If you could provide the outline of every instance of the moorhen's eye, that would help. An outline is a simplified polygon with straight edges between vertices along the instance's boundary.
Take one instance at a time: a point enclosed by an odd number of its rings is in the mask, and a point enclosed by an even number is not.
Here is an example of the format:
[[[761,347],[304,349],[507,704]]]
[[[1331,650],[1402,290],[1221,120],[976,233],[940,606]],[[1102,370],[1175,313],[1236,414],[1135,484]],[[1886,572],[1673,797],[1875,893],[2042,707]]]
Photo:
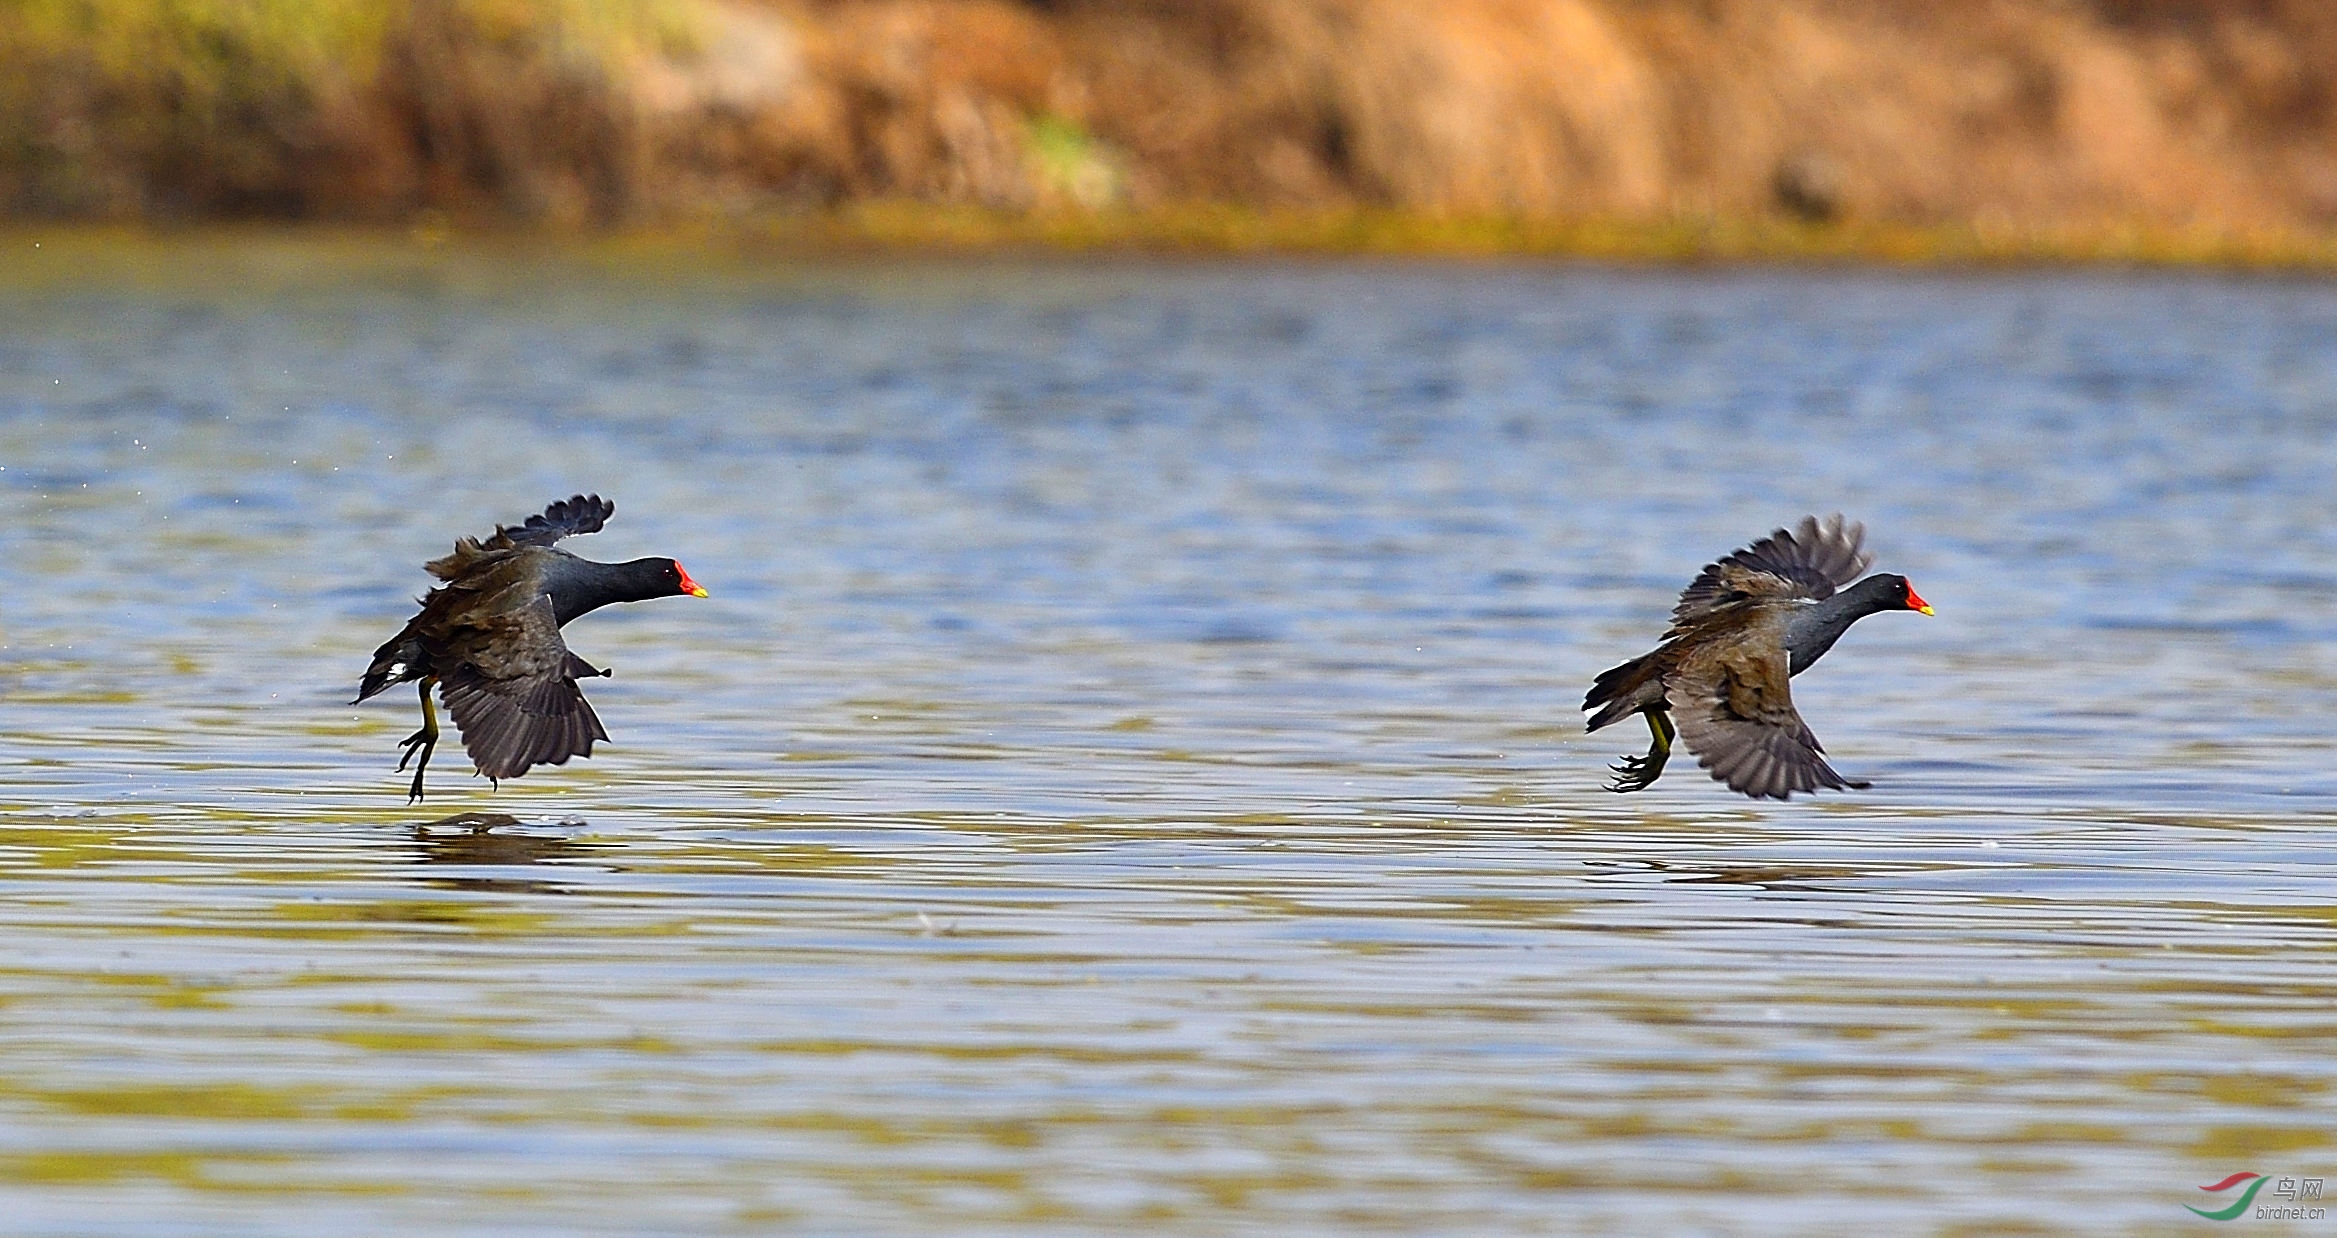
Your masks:
[[[1820,745],[1791,703],[1788,680],[1819,660],[1857,619],[1888,609],[1929,610],[1904,577],[1883,574],[1858,580],[1872,561],[1863,546],[1864,527],[1836,514],[1823,522],[1806,516],[1794,530],[1782,529],[1705,567],[1681,595],[1663,642],[1653,651],[1600,674],[1583,702],[1592,732],[1634,713],[1645,715],[1653,737],[1647,755],[1622,758],[1608,787],[1617,792],[1643,791],[1660,777],[1676,738],[1685,744],[1715,779],[1748,796],[1787,799],[1800,790],[1863,788],[1869,784],[1846,779],[1825,762]]]
[[[614,511],[614,504],[595,495],[576,495],[485,539],[459,538],[452,554],[425,565],[441,582],[401,632],[379,648],[360,685],[359,702],[396,683],[419,682],[424,726],[404,741],[399,771],[418,757],[409,802],[423,798],[425,772],[440,733],[430,690],[436,684],[479,772],[492,780],[520,776],[532,767],[591,755],[592,744],[608,737],[576,680],[605,674],[568,650],[560,633],[566,622],[605,605],[673,595],[686,576],[672,559],[643,559],[613,564],[584,560],[554,547],[562,538],[598,532]]]

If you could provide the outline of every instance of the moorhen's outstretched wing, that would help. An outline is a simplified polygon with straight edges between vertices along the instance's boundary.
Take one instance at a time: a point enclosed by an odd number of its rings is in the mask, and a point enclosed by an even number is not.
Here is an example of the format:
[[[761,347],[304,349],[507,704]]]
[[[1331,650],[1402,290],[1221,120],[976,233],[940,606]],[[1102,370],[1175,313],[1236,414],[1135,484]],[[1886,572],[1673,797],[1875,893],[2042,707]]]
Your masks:
[[[521,526],[498,525],[496,533],[484,540],[468,537],[458,538],[451,554],[425,563],[426,570],[443,581],[454,582],[485,572],[513,559],[518,552],[530,547],[549,547],[566,536],[589,534],[600,530],[614,511],[614,503],[594,495],[579,495],[551,504],[542,514],[529,517]]]
[[[1666,679],[1680,737],[1704,767],[1733,790],[1758,798],[1788,799],[1796,791],[1861,788],[1869,784],[1847,780],[1826,763],[1821,745],[1792,705],[1789,690],[1789,664],[1785,650],[1739,648],[1692,660]]]
[[[1730,605],[1753,598],[1822,600],[1859,577],[1873,561],[1863,547],[1863,524],[1849,523],[1838,513],[1823,522],[1805,516],[1795,530],[1775,529],[1769,536],[1706,566],[1681,595],[1673,614],[1671,636]]]
[[[539,593],[531,601],[470,618],[448,634],[444,654],[434,657],[441,667],[441,694],[463,737],[465,748],[482,774],[495,779],[517,777],[535,764],[560,764],[575,756],[590,756],[593,742],[608,736],[576,683],[577,677],[603,674],[570,652],[561,638],[550,597]]]
[[[531,516],[520,526],[498,526],[496,534],[486,543],[490,549],[524,545],[550,546],[565,537],[590,534],[601,530],[614,512],[615,504],[596,495],[575,495],[549,505],[542,514]]]

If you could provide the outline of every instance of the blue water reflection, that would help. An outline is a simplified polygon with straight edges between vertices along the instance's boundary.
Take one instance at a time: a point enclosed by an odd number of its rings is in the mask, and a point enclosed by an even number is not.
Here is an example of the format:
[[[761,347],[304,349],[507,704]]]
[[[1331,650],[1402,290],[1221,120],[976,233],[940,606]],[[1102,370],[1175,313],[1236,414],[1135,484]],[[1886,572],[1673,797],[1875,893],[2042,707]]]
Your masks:
[[[0,323],[0,879],[8,882],[0,1194],[35,1225],[67,1231],[99,1201],[149,1228],[266,1203],[283,1227],[853,1232],[1914,1231],[1963,1225],[2147,1228],[2233,1169],[2310,1171],[2325,1152],[2337,887],[2325,871],[2337,785],[2337,290],[2320,282],[2107,273],[1919,274],[1315,264],[590,261],[480,248],[386,256],[257,243],[165,252],[154,272],[21,275]],[[1695,568],[1776,524],[1837,509],[1867,521],[1880,568],[1909,574],[1940,614],[1870,619],[1794,691],[1839,768],[1875,790],[1776,807],[1733,798],[1684,763],[1642,797],[1604,794],[1605,763],[1641,737],[1580,736],[1576,704],[1592,673],[1645,647]],[[587,762],[489,788],[454,764],[415,811],[392,768],[411,698],[342,704],[450,540],[589,489],[620,504],[588,556],[676,555],[715,596],[604,610],[570,629],[613,741]],[[498,842],[428,823],[462,811],[511,814]]]

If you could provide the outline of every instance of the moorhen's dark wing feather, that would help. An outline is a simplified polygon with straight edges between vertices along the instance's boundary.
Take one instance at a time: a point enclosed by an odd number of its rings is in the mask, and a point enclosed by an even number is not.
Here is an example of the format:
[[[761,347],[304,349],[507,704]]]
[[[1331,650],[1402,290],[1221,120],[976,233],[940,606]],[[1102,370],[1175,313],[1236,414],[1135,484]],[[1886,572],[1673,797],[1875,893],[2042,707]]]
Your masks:
[[[1793,706],[1790,696],[1788,659],[1782,647],[1751,648],[1739,646],[1688,659],[1666,680],[1680,737],[1705,768],[1732,789],[1749,796],[1786,799],[1799,790],[1859,788],[1868,785],[1845,779],[1825,762],[1820,744]]]
[[[518,777],[537,764],[563,764],[572,757],[591,755],[593,741],[608,738],[602,724],[574,680],[564,677],[521,683],[488,680],[466,665],[442,680],[442,696],[460,730],[466,750],[482,774],[495,779]]]
[[[1805,516],[1795,530],[1777,529],[1769,536],[1706,566],[1681,596],[1673,612],[1672,634],[1737,602],[1753,598],[1822,600],[1859,577],[1873,560],[1863,547],[1863,524],[1848,523],[1837,513],[1823,522]]]
[[[426,570],[443,581],[454,582],[496,568],[530,547],[549,547],[566,536],[589,534],[600,530],[614,511],[614,503],[594,495],[579,495],[551,504],[542,514],[529,517],[521,526],[498,526],[495,534],[485,539],[459,537],[451,554],[425,563]]]
[[[575,756],[589,756],[593,742],[608,736],[576,683],[577,675],[598,673],[571,653],[562,641],[549,596],[537,593],[532,600],[471,617],[449,633],[439,665],[452,667],[441,675],[441,694],[463,737],[465,748],[482,774],[495,779],[517,777],[534,764],[560,764]]]
[[[614,512],[614,503],[597,495],[578,495],[549,505],[541,515],[530,516],[521,526],[499,526],[495,537],[488,542],[489,547],[530,545],[550,546],[565,537],[584,535],[600,531]]]

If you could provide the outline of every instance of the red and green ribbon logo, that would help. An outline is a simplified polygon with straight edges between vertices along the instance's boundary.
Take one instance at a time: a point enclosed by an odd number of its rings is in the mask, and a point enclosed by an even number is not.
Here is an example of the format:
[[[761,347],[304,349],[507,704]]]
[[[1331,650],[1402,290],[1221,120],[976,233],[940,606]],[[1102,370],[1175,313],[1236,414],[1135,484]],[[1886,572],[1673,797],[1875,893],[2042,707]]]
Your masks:
[[[2204,1192],[2217,1193],[2229,1190],[2244,1182],[2249,1185],[2229,1207],[2211,1211],[2185,1205],[2187,1209],[2204,1218],[2219,1221],[2231,1220],[2244,1213],[2267,1180],[2260,1174],[2243,1171],[2233,1174],[2217,1183],[2200,1187]]]

